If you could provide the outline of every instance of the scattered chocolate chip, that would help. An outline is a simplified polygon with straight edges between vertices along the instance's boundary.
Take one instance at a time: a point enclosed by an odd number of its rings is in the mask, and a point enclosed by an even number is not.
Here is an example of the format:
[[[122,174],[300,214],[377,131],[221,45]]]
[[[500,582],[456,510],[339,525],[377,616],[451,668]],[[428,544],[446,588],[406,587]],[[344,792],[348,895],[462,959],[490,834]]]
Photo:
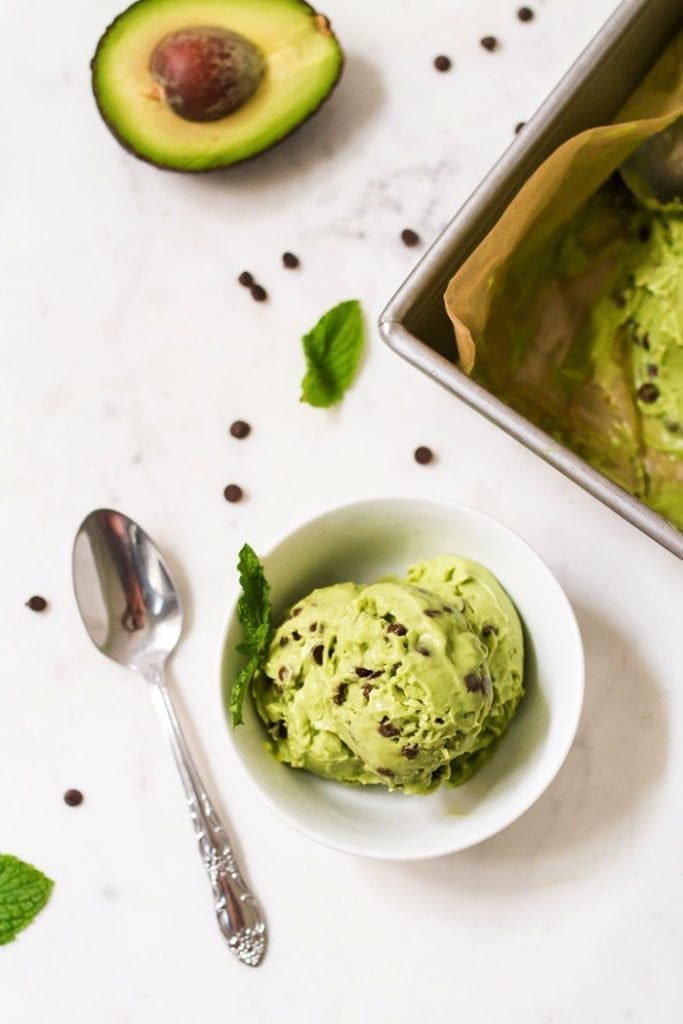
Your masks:
[[[77,789],[69,789],[64,794],[64,802],[69,806],[74,807],[80,805],[83,801],[84,798],[82,792]]]
[[[293,631],[291,635],[293,640],[299,641],[301,639],[301,635],[297,630]]]
[[[515,135],[518,135],[526,125],[526,122],[522,121],[517,123],[514,130]]]
[[[427,617],[433,618],[441,616],[441,611],[438,609],[426,609],[424,613]]]
[[[251,428],[247,422],[242,420],[235,420],[230,427],[230,433],[234,438],[243,439],[249,435]]]
[[[489,637],[498,633],[497,627],[491,624],[485,624],[481,631],[481,637],[486,640]]]
[[[646,364],[646,370],[649,376],[653,378],[658,376],[658,365],[651,363]]]
[[[298,257],[291,252],[287,251],[282,254],[282,262],[285,268],[292,269],[298,268],[300,265],[300,261]]]
[[[434,721],[435,721],[436,724],[444,724],[444,719],[441,717],[436,717]]]
[[[443,72],[450,70],[452,63],[449,57],[445,55],[438,55],[434,60],[434,66],[438,71]]]
[[[423,656],[427,657],[431,655],[431,651],[423,645],[419,645],[416,647],[416,651]]]
[[[280,639],[279,643],[281,647],[283,647],[287,646],[289,642],[289,638],[286,636],[282,636]]]
[[[401,748],[401,752],[403,756],[410,760],[412,760],[416,758],[419,752],[419,746],[416,744]]]
[[[415,449],[414,454],[415,461],[422,465],[425,465],[431,462],[433,458],[433,453],[431,449],[426,446],[420,446]]]
[[[369,697],[370,693],[374,688],[371,683],[367,683],[362,686],[362,691],[366,702],[369,701]]]
[[[296,607],[292,609],[291,615],[293,616],[297,616],[300,614],[302,610],[302,606],[296,606]]]
[[[650,346],[649,335],[647,332],[641,339],[641,345],[646,351],[650,351]]]
[[[285,721],[282,719],[277,722],[276,728],[276,732],[277,738],[282,739],[286,739],[288,736],[288,730]]]
[[[239,275],[238,280],[239,284],[247,288],[251,288],[254,284],[254,279],[252,274],[248,271],[244,271]]]
[[[287,677],[289,673],[289,669],[285,666],[281,666],[278,672],[278,678],[282,681]]]
[[[443,610],[448,613],[452,613],[455,611],[452,607],[448,605],[443,605]]]
[[[390,624],[387,628],[386,632],[395,634],[399,636],[405,636],[407,633],[407,629],[404,625],[395,622]]]
[[[232,503],[239,502],[243,496],[243,490],[238,484],[228,484],[223,491],[225,500]]]
[[[333,698],[334,703],[338,705],[344,704],[348,695],[348,684],[344,683],[340,683],[336,689]]]
[[[651,236],[651,226],[648,224],[642,224],[638,229],[638,237],[641,242],[645,243],[649,241]]]
[[[268,297],[265,288],[258,284],[252,284],[250,288],[250,292],[252,297],[255,301],[260,302],[266,301],[267,297]]]
[[[401,239],[407,247],[416,247],[420,242],[420,237],[413,229],[407,228],[401,232]]]
[[[487,684],[488,680],[485,676],[474,673],[468,673],[465,677],[465,684],[468,692],[473,693],[479,692],[483,693],[487,693]]]
[[[354,671],[357,676],[361,678],[366,678],[371,676],[373,670],[367,668],[361,667],[356,667]]]
[[[29,609],[35,612],[41,612],[46,610],[48,603],[46,599],[41,596],[35,595],[30,598],[25,604]]]
[[[378,678],[383,674],[383,670],[375,670],[377,671],[373,671],[369,677],[370,679],[374,679]]]
[[[323,660],[324,648],[324,644],[317,644],[312,650],[312,655],[314,660],[318,665],[322,665]]]
[[[391,769],[386,768],[382,767],[378,767],[376,770],[377,773],[385,777],[393,778],[395,774]]]
[[[499,40],[494,36],[490,35],[484,37],[480,39],[480,45],[485,49],[490,52],[495,51],[499,46]]]
[[[316,632],[318,627],[318,622],[314,622],[310,624],[309,629],[310,632]]]
[[[381,720],[378,726],[378,732],[383,736],[387,738],[395,737],[400,735],[400,729],[391,723],[388,716],[384,716]]]
[[[517,11],[517,17],[520,21],[524,22],[528,22],[534,19],[534,13],[532,9],[526,6],[522,6]]]
[[[654,403],[659,397],[659,390],[655,385],[648,382],[641,385],[637,392],[638,398],[643,402],[649,404]]]

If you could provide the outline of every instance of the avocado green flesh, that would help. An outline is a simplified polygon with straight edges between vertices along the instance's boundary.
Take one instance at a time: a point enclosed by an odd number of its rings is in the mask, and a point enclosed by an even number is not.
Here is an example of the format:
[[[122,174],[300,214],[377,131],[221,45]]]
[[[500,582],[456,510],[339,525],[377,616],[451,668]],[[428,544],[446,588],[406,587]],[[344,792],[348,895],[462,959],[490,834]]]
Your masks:
[[[318,108],[335,85],[342,68],[342,52],[326,21],[301,0],[139,0],[114,21],[101,39],[92,62],[93,88],[101,115],[119,140],[136,155],[160,166],[185,171],[202,171],[230,165],[265,150],[289,133]],[[235,112],[215,122],[192,122],[179,117],[165,103],[149,69],[150,56],[162,38],[185,28],[216,26],[241,35],[256,47],[265,63],[265,76],[252,97]]]
[[[539,247],[517,253],[494,299],[486,337],[482,342],[475,375],[478,380],[679,528],[683,530],[683,213],[679,202],[658,209],[642,207],[617,180],[604,185],[557,235]]]
[[[264,670],[256,676],[251,688],[255,706],[267,729],[269,750],[282,762],[343,783],[380,784],[414,794],[429,793],[442,782],[461,783],[473,773],[508,726],[523,694],[524,646],[520,621],[511,601],[495,578],[477,563],[445,555],[411,565],[404,580],[385,580],[365,586],[345,583],[315,590],[290,609],[276,631]]]

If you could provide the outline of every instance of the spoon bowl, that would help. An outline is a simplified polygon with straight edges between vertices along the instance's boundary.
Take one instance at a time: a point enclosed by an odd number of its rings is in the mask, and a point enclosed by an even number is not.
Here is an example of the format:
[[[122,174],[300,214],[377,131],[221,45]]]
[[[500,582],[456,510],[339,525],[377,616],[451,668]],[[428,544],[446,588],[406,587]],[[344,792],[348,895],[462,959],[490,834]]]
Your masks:
[[[73,575],[77,601],[86,629],[94,643],[102,653],[125,666],[139,671],[152,658],[166,658],[176,646],[181,634],[183,613],[179,595],[165,560],[145,532],[134,521],[111,509],[99,509],[90,513],[83,522],[76,537],[73,556]]]

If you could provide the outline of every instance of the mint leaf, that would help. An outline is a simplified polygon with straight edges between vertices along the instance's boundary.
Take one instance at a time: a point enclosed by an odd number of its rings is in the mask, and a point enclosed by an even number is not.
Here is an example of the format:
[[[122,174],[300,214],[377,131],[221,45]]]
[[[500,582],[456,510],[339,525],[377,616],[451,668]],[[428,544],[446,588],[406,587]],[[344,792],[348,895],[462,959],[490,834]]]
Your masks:
[[[230,695],[230,709],[233,728],[242,722],[242,708],[245,694],[253,676],[266,658],[274,630],[269,594],[270,588],[265,576],[263,568],[255,552],[248,544],[244,544],[239,553],[238,570],[242,592],[237,605],[237,618],[244,628],[244,640],[236,646],[238,652],[248,657],[247,661],[232,684]]]
[[[359,300],[348,300],[337,305],[324,314],[315,326],[302,340],[306,361],[307,371],[303,379],[301,400],[317,407],[329,407],[340,400],[352,381],[360,360],[364,339],[364,329],[362,312]]]
[[[54,883],[37,869],[13,856],[6,854],[0,854],[0,944],[5,944],[15,939],[17,933],[27,926],[44,906],[49,898]]]

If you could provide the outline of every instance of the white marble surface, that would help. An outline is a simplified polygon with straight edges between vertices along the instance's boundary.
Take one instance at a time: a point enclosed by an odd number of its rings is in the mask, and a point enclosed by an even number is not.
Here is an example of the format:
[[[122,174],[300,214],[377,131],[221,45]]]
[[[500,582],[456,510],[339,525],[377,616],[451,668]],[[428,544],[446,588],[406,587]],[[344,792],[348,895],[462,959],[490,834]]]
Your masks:
[[[7,1024],[165,1024],[178,1021],[329,1022],[460,1020],[470,1023],[553,1024],[680,1021],[683,684],[680,673],[681,563],[401,361],[379,339],[373,322],[418,255],[397,240],[404,226],[434,237],[616,5],[613,0],[533,0],[537,20],[520,25],[513,0],[395,0],[391,5],[345,0],[325,3],[349,57],[342,85],[321,115],[273,153],[234,171],[197,179],[156,171],[121,150],[99,122],[89,90],[88,60],[120,0],[73,0],[67,5],[25,0],[6,9],[0,41],[3,114],[0,390],[3,668],[0,684],[1,848],[36,863],[57,881],[53,898],[37,922],[0,952],[0,1018]],[[551,789],[520,821],[476,849],[436,861],[411,864],[368,862],[317,847],[276,820],[252,795],[228,749],[218,690],[218,659],[225,609],[235,585],[235,554],[245,538],[261,550],[311,510],[388,490],[453,496],[498,515],[539,550],[569,593],[584,633],[588,674],[585,711],[572,754]],[[236,964],[219,937],[173,764],[143,685],[95,653],[84,636],[71,593],[69,547],[83,514],[103,503],[121,507],[142,522],[169,554],[187,595],[189,623],[171,672],[189,733],[240,838],[251,879],[268,912],[272,938],[267,959],[256,972]],[[357,384],[335,412],[316,411],[298,402],[302,363],[299,337],[329,305],[353,295],[362,299],[370,328],[368,350]],[[270,291],[269,303],[257,306],[233,281],[244,267],[251,269]],[[254,424],[249,440],[233,441],[227,427],[238,416]],[[434,465],[420,468],[411,453],[422,442],[438,452]],[[232,480],[245,487],[245,501],[229,506],[221,491]],[[288,247],[302,256],[300,272],[284,271],[278,257]],[[23,606],[33,592],[47,596],[50,611],[38,616]],[[438,76],[430,62],[439,51],[454,57],[453,71]],[[82,788],[86,802],[72,810],[61,801],[67,787]],[[489,32],[502,38],[502,51],[486,54],[476,40]]]

